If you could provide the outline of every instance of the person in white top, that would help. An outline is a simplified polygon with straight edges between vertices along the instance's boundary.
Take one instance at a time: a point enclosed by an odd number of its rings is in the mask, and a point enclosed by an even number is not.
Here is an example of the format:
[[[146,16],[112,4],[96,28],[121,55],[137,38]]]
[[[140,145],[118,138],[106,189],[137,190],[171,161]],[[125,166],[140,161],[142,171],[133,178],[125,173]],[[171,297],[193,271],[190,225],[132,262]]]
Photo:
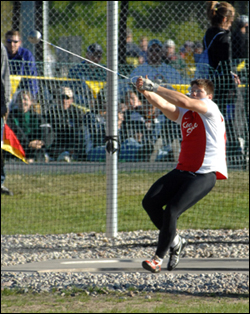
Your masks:
[[[171,270],[175,269],[179,262],[180,255],[186,244],[186,240],[178,235],[176,231],[177,220],[182,213],[194,205],[211,191],[215,184],[217,179],[227,179],[226,150],[226,135],[224,118],[218,107],[212,100],[214,92],[214,85],[210,80],[204,79],[197,79],[191,82],[191,95],[189,97],[179,92],[170,90],[155,83],[147,78],[138,78],[136,84],[138,92],[139,90],[153,106],[161,110],[164,115],[169,119],[181,125],[182,138],[181,149],[177,167],[156,181],[151,187],[143,199],[142,204],[155,226],[160,230],[157,248],[156,252],[152,259],[143,261],[142,267],[152,272],[160,272],[164,257],[170,248],[170,254],[167,269]]]

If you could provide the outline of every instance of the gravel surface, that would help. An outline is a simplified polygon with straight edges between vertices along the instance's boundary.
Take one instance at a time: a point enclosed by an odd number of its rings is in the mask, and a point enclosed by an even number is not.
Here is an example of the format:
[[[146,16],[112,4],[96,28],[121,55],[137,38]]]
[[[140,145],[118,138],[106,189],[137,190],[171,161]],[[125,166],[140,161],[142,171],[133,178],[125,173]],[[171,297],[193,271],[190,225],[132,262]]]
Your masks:
[[[11,273],[1,272],[1,289],[23,288],[26,292],[30,289],[35,292],[50,291],[54,289],[60,292],[65,289],[70,290],[75,286],[88,292],[88,287],[98,287],[106,293],[113,291],[123,292],[132,287],[139,291],[154,291],[200,293],[230,293],[249,294],[249,275],[240,273],[188,274],[174,274],[170,272],[162,274],[142,273],[97,274],[91,273]],[[158,231],[137,231],[133,232],[120,232],[115,239],[109,239],[102,233],[89,233],[50,235],[1,235],[1,266],[7,266],[57,259],[77,258],[81,259],[98,258],[150,258],[155,252],[158,236]],[[181,257],[192,258],[249,258],[249,229],[241,230],[180,230],[179,234],[187,239],[188,243]]]

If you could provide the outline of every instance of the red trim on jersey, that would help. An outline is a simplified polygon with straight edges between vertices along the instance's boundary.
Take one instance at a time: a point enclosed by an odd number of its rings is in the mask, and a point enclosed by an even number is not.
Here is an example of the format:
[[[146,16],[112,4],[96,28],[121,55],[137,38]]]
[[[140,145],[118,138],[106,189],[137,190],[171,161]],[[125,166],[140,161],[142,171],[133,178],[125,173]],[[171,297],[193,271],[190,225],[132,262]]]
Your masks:
[[[223,173],[218,172],[216,172],[216,179],[219,180],[224,180],[228,178],[226,177],[222,174]],[[226,151],[226,142],[227,140],[226,133],[225,131],[224,135],[225,149],[225,153]],[[222,116],[221,115],[222,122],[224,121]],[[225,161],[226,163],[226,160]]]
[[[204,124],[199,114],[190,110],[183,115],[181,125],[182,136],[181,151],[178,164],[176,168],[180,170],[196,172],[201,167],[204,160],[206,148],[206,132]]]

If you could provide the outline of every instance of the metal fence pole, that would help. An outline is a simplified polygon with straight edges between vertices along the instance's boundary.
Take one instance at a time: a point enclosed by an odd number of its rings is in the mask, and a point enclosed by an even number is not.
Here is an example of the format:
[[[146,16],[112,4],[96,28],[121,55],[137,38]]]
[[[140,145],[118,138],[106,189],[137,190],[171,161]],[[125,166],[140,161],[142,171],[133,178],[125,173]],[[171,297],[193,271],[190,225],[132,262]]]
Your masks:
[[[49,23],[48,18],[48,9],[49,9],[48,5],[49,5],[48,1],[43,1],[43,38],[45,41],[49,41],[48,34],[48,27]],[[48,44],[45,42],[43,42],[43,52],[44,70],[44,76],[49,76],[48,70],[48,66],[44,63],[46,62],[48,53],[49,53],[48,48]]]
[[[22,46],[28,49],[32,52],[33,56],[35,56],[35,45],[31,44],[28,40],[28,36],[30,31],[34,29],[35,29],[35,1],[22,1],[21,4],[21,22],[20,29],[22,37]]]
[[[107,237],[117,237],[117,169],[118,151],[113,154],[106,153],[106,165],[107,187],[106,217],[106,233]],[[107,67],[118,73],[118,1],[107,1]],[[117,104],[118,100],[117,96],[118,88],[118,79],[117,74],[109,72],[107,74],[107,136],[117,137]],[[112,141],[115,149],[118,145],[116,141]]]

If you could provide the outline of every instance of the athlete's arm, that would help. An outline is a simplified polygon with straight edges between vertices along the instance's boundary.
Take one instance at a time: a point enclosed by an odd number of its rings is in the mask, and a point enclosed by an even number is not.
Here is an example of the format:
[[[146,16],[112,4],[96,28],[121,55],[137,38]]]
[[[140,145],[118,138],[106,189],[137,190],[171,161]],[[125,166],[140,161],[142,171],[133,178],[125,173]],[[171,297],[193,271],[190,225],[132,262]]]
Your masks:
[[[152,92],[139,90],[146,98],[149,102],[151,104],[155,107],[161,110],[162,113],[169,119],[174,121],[178,119],[179,113],[179,108],[174,105],[170,103],[157,94]]]
[[[166,100],[160,96],[153,92],[142,90],[140,84],[140,80],[138,79],[136,83],[137,90],[145,96],[145,97],[149,102],[151,104],[155,107],[161,110],[162,113],[169,119],[173,121],[175,121],[178,119],[179,115],[179,111],[178,107],[177,107]]]
[[[175,106],[183,108],[194,111],[199,113],[204,114],[207,112],[207,107],[206,103],[201,100],[197,99],[193,99],[181,93],[176,91],[170,90],[161,86],[159,86],[156,93],[158,95],[165,99],[168,102],[175,105]]]
[[[190,98],[187,96],[179,92],[171,90],[153,83],[152,81],[148,80],[147,76],[146,75],[146,80],[141,77],[137,79],[136,85],[138,90],[144,93],[144,86],[147,91],[152,91],[159,96],[164,99],[169,103],[177,107],[180,107],[185,109],[194,111],[199,113],[204,114],[207,112],[207,105],[202,100],[195,98],[197,99]],[[145,86],[144,84],[144,80],[146,84]]]

